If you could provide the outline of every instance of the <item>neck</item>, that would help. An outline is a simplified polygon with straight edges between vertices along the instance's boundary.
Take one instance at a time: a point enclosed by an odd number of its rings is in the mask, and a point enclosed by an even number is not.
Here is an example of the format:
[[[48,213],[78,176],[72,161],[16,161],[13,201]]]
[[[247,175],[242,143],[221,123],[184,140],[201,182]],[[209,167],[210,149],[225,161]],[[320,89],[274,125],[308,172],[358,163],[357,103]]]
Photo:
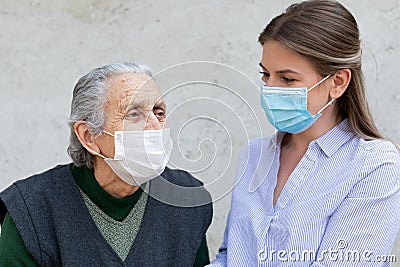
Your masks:
[[[96,156],[94,167],[94,175],[97,181],[102,188],[111,195],[118,198],[121,198],[129,196],[136,192],[140,188],[137,186],[133,186],[128,184],[118,177],[112,170],[104,161],[101,157]]]
[[[309,128],[303,132],[296,134],[286,134],[282,142],[282,146],[289,148],[289,147],[300,151],[306,151],[310,142],[318,138],[323,135],[337,125],[342,119],[335,110],[337,106],[333,106],[326,108],[322,113],[321,117]]]

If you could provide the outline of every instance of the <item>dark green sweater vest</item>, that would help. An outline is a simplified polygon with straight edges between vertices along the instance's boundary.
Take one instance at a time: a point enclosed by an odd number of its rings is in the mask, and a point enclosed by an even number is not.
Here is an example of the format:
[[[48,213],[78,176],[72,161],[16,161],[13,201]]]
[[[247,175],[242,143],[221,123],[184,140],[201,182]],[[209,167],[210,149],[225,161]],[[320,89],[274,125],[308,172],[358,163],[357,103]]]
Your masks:
[[[186,172],[166,169],[162,176],[150,182],[150,194],[142,224],[132,248],[124,263],[111,248],[96,227],[84,203],[77,186],[73,180],[69,165],[57,167],[44,173],[17,182],[2,193],[1,198],[12,216],[23,239],[29,251],[41,266],[192,266],[203,236],[211,221],[212,211],[211,203],[198,207],[185,208],[168,205],[151,197],[152,187],[159,191],[163,183],[158,183],[160,179],[186,187],[196,187],[202,185]],[[168,187],[165,194],[175,194]],[[203,198],[209,198],[209,194],[204,190]],[[3,206],[2,213],[6,211]]]

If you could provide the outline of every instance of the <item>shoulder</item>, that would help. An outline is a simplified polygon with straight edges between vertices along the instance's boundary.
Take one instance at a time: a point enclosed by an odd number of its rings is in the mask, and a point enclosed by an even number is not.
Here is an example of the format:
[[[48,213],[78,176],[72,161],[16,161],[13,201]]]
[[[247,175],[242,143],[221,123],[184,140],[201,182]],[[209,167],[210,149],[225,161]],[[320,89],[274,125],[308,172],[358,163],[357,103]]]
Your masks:
[[[277,139],[277,135],[271,135],[273,136],[255,138],[250,140],[242,147],[239,158],[238,163],[238,170],[243,169],[249,169],[256,168],[260,163],[260,161],[273,157],[276,149]]]
[[[240,153],[241,157],[246,156],[258,156],[263,152],[270,149],[271,148],[275,149],[276,144],[277,140],[277,135],[272,135],[272,136],[253,138],[255,139],[250,139],[247,143],[243,145]]]
[[[361,139],[360,144],[362,147],[364,149],[368,151],[387,151],[398,155],[396,156],[399,156],[400,155],[400,151],[398,151],[394,144],[391,142],[387,140],[377,139],[369,140]]]
[[[68,183],[68,179],[65,178],[69,176],[72,177],[70,170],[70,164],[66,165],[59,165],[42,173],[36,174],[27,178],[19,180],[15,182],[10,186],[0,193],[1,204],[2,213],[7,205],[7,211],[12,205],[13,207],[17,203],[23,204],[24,202],[29,203],[33,205],[39,205],[39,200],[47,197],[45,196],[51,195],[54,190],[63,190],[66,188],[64,183]]]
[[[178,169],[171,169],[167,167],[161,175],[161,177],[176,185],[180,186],[189,187],[202,187],[203,183],[199,180],[194,177],[189,173],[186,171]]]
[[[156,200],[164,205],[173,206],[183,208],[194,208],[205,211],[211,216],[212,212],[212,197],[201,181],[200,181],[184,170],[166,168],[160,176],[150,181],[149,195]]]
[[[360,178],[366,181],[373,182],[376,190],[383,188],[383,185],[387,185],[393,188],[398,188],[400,185],[400,153],[397,149],[391,142],[384,140],[373,140],[367,141],[361,138],[359,145],[359,153],[362,154],[363,165],[360,169]]]
[[[272,144],[276,144],[275,143],[278,137],[276,136],[278,135],[270,135],[272,136],[261,137],[250,139],[249,142],[243,147],[249,146],[247,147],[254,148],[258,148],[258,147]]]
[[[351,174],[351,176],[354,180],[354,187],[348,196],[353,198],[355,197],[359,198],[374,197],[384,198],[388,200],[393,196],[396,195],[396,200],[392,197],[392,201],[398,201],[400,194],[400,157],[399,152],[391,142],[384,140],[365,140],[359,137],[356,141],[357,147],[352,158],[348,162],[351,167],[346,166]]]
[[[22,179],[16,181],[9,187],[4,190],[1,194],[10,190],[16,187],[20,189],[28,188],[30,191],[35,190],[47,189],[52,186],[54,186],[57,179],[62,179],[67,176],[71,175],[70,168],[70,164],[65,165],[59,165],[52,168],[41,173],[33,175],[29,177]]]
[[[368,140],[360,139],[359,147],[365,155],[365,160],[367,164],[372,162],[381,163],[393,163],[399,165],[400,163],[400,151],[398,151],[394,144],[388,141],[379,139],[373,140]]]
[[[54,203],[58,201],[57,211],[59,207],[65,206],[66,201],[61,195],[70,195],[70,190],[68,187],[68,175],[71,176],[70,169],[70,165],[61,165],[53,168],[42,173],[31,176],[17,181],[0,193],[0,220],[2,223],[7,211],[14,221],[16,226],[30,253],[39,263],[41,258],[40,244],[39,237],[44,232],[39,233],[36,231],[43,225],[47,225],[51,221],[51,214]],[[52,232],[46,232],[46,238],[52,234]]]
[[[68,164],[64,165],[58,165],[52,168],[41,173],[35,174],[26,178],[21,179],[14,182],[13,185],[17,185],[18,187],[23,186],[31,186],[35,184],[39,185],[40,184],[49,180],[54,181],[54,179],[68,175],[70,172],[70,166],[71,165]]]

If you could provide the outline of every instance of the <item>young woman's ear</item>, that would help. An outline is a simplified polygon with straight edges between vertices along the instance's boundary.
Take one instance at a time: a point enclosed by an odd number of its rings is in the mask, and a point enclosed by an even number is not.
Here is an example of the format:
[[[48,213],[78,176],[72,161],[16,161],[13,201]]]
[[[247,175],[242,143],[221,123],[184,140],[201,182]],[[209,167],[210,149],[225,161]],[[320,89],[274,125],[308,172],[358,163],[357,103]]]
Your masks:
[[[348,86],[350,82],[351,78],[351,73],[350,69],[342,69],[337,72],[332,76],[333,78],[333,85],[330,91],[330,97],[333,98],[338,98],[344,93]]]
[[[77,137],[83,147],[88,148],[95,152],[100,153],[100,149],[99,148],[94,140],[94,136],[90,133],[89,128],[87,122],[83,121],[76,121],[74,125],[74,130]]]

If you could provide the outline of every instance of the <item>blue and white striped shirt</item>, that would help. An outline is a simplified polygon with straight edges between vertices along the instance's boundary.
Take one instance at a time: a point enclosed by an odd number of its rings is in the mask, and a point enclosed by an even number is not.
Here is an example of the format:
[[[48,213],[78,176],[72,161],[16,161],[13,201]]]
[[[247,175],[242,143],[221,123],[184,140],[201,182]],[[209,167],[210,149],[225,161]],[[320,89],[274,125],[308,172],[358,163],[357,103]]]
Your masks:
[[[289,177],[274,207],[273,204],[273,193],[276,185],[279,166],[280,144],[284,133],[278,133],[272,137],[254,139],[241,151],[232,197],[231,208],[227,221],[223,243],[215,260],[208,266],[390,266],[389,261],[395,261],[389,255],[395,239],[400,229],[400,159],[398,150],[389,142],[381,140],[367,141],[356,136],[350,129],[348,121],[344,120],[328,132],[310,143],[307,151]]]

